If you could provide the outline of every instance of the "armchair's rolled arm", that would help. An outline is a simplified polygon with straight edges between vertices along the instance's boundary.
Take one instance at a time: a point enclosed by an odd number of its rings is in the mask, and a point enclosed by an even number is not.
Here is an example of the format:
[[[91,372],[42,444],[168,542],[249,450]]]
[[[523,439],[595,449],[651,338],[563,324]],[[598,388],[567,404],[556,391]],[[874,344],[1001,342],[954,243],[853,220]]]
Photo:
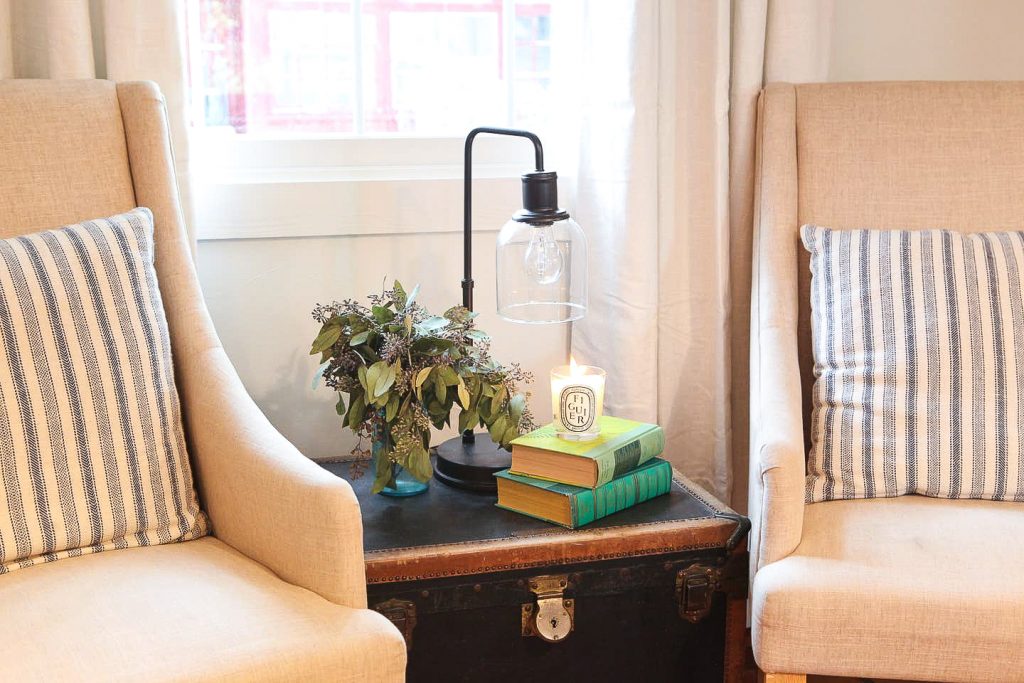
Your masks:
[[[750,510],[753,527],[751,535],[751,568],[755,572],[761,567],[789,555],[801,541],[804,509],[805,461],[802,420],[801,384],[795,330],[761,329],[759,343],[753,354],[759,357],[754,367],[759,376],[755,384],[756,393],[752,396]]]
[[[181,395],[190,450],[204,507],[210,517],[215,536],[270,569],[286,581],[311,590],[336,603],[354,607],[367,605],[360,510],[349,485],[308,460],[274,429],[248,395],[219,342],[203,301],[193,262],[194,242],[186,232],[177,194],[164,102],[155,83],[118,83],[117,87],[136,202],[153,210],[156,225],[155,260],[173,350],[176,382]]]
[[[247,556],[269,568],[286,581],[307,588],[336,603],[357,608],[367,606],[360,509],[350,485],[307,459],[271,425],[249,396],[223,350],[217,346],[204,352],[201,358],[189,358],[191,382],[186,385],[187,421],[190,445],[203,504],[211,520],[214,535]]]
[[[748,508],[752,523],[750,550],[752,575],[761,567],[789,555],[797,546],[802,534],[805,471],[798,333],[799,308],[798,277],[798,193],[795,90],[788,83],[768,85],[759,98],[755,164],[754,237],[751,309],[750,401],[750,499]]]

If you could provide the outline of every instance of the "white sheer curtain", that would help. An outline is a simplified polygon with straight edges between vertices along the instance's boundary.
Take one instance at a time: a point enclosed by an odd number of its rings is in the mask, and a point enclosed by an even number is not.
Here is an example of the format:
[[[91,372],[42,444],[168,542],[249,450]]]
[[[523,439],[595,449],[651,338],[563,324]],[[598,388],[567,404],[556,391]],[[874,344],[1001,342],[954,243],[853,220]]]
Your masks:
[[[667,458],[692,478],[741,509],[746,509],[748,343],[754,140],[757,95],[764,81],[817,81],[826,77],[832,7],[831,0],[636,0],[632,2],[584,1],[577,6],[577,50],[582,51],[583,72],[571,74],[580,111],[578,171],[567,185],[573,189],[567,202],[591,238],[591,290],[589,315],[573,327],[572,346],[576,359],[608,369],[607,409],[613,414],[661,423],[668,435]]]
[[[183,208],[190,218],[188,195],[188,156],[186,114],[187,101],[184,53],[184,2],[180,0],[0,0],[0,78],[45,78],[58,79],[107,78],[113,80],[151,80],[157,82],[166,98]]]

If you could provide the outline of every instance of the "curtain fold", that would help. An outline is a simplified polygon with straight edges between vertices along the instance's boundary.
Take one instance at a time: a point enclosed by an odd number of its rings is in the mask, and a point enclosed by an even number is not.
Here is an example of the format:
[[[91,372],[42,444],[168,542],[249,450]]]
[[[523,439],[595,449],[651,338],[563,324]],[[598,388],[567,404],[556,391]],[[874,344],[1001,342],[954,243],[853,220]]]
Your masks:
[[[191,220],[188,166],[187,105],[184,28],[184,3],[179,0],[0,0],[0,78],[84,79],[105,78],[116,81],[149,80],[157,82],[165,96],[183,210],[190,225]]]
[[[666,457],[686,474],[742,511],[746,509],[748,432],[747,376],[756,98],[767,80],[814,81],[827,77],[832,0],[687,0],[638,0],[632,3],[610,3],[588,0],[580,7],[585,39],[584,72],[575,79],[589,84],[581,111],[577,174],[571,181],[571,206],[591,239],[590,310],[572,329],[572,349],[576,359],[608,370],[607,410],[612,414],[661,423],[669,439]]]

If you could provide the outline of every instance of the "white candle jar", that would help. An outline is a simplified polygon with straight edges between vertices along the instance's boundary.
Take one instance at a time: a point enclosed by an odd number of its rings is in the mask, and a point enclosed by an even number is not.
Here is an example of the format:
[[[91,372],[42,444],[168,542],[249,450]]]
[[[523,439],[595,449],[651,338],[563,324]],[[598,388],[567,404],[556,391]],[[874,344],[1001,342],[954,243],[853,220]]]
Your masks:
[[[600,419],[603,413],[603,405],[606,375],[605,370],[594,366],[579,365],[573,364],[555,367],[551,372],[552,406],[553,420],[556,433],[560,438],[576,441],[583,441],[595,439],[600,432]]]

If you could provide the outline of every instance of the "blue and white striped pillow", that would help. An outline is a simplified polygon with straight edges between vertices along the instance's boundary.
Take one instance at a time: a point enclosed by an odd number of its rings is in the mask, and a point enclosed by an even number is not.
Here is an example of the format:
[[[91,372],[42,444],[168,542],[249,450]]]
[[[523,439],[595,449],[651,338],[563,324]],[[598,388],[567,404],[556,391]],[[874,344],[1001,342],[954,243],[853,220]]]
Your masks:
[[[149,209],[141,208],[112,218],[89,221],[49,231],[0,240],[0,510],[0,573],[42,562],[99,551],[191,539],[205,534],[206,521],[198,506],[185,445],[166,322],[154,271],[153,219]]]
[[[934,497],[1024,501],[1024,453],[1021,448],[1024,425],[1024,239],[1023,232],[960,233],[944,230],[905,231],[835,230],[809,225],[800,230],[804,245],[810,253],[813,343],[815,378],[806,496],[808,502],[852,498],[890,497],[913,493]]]

